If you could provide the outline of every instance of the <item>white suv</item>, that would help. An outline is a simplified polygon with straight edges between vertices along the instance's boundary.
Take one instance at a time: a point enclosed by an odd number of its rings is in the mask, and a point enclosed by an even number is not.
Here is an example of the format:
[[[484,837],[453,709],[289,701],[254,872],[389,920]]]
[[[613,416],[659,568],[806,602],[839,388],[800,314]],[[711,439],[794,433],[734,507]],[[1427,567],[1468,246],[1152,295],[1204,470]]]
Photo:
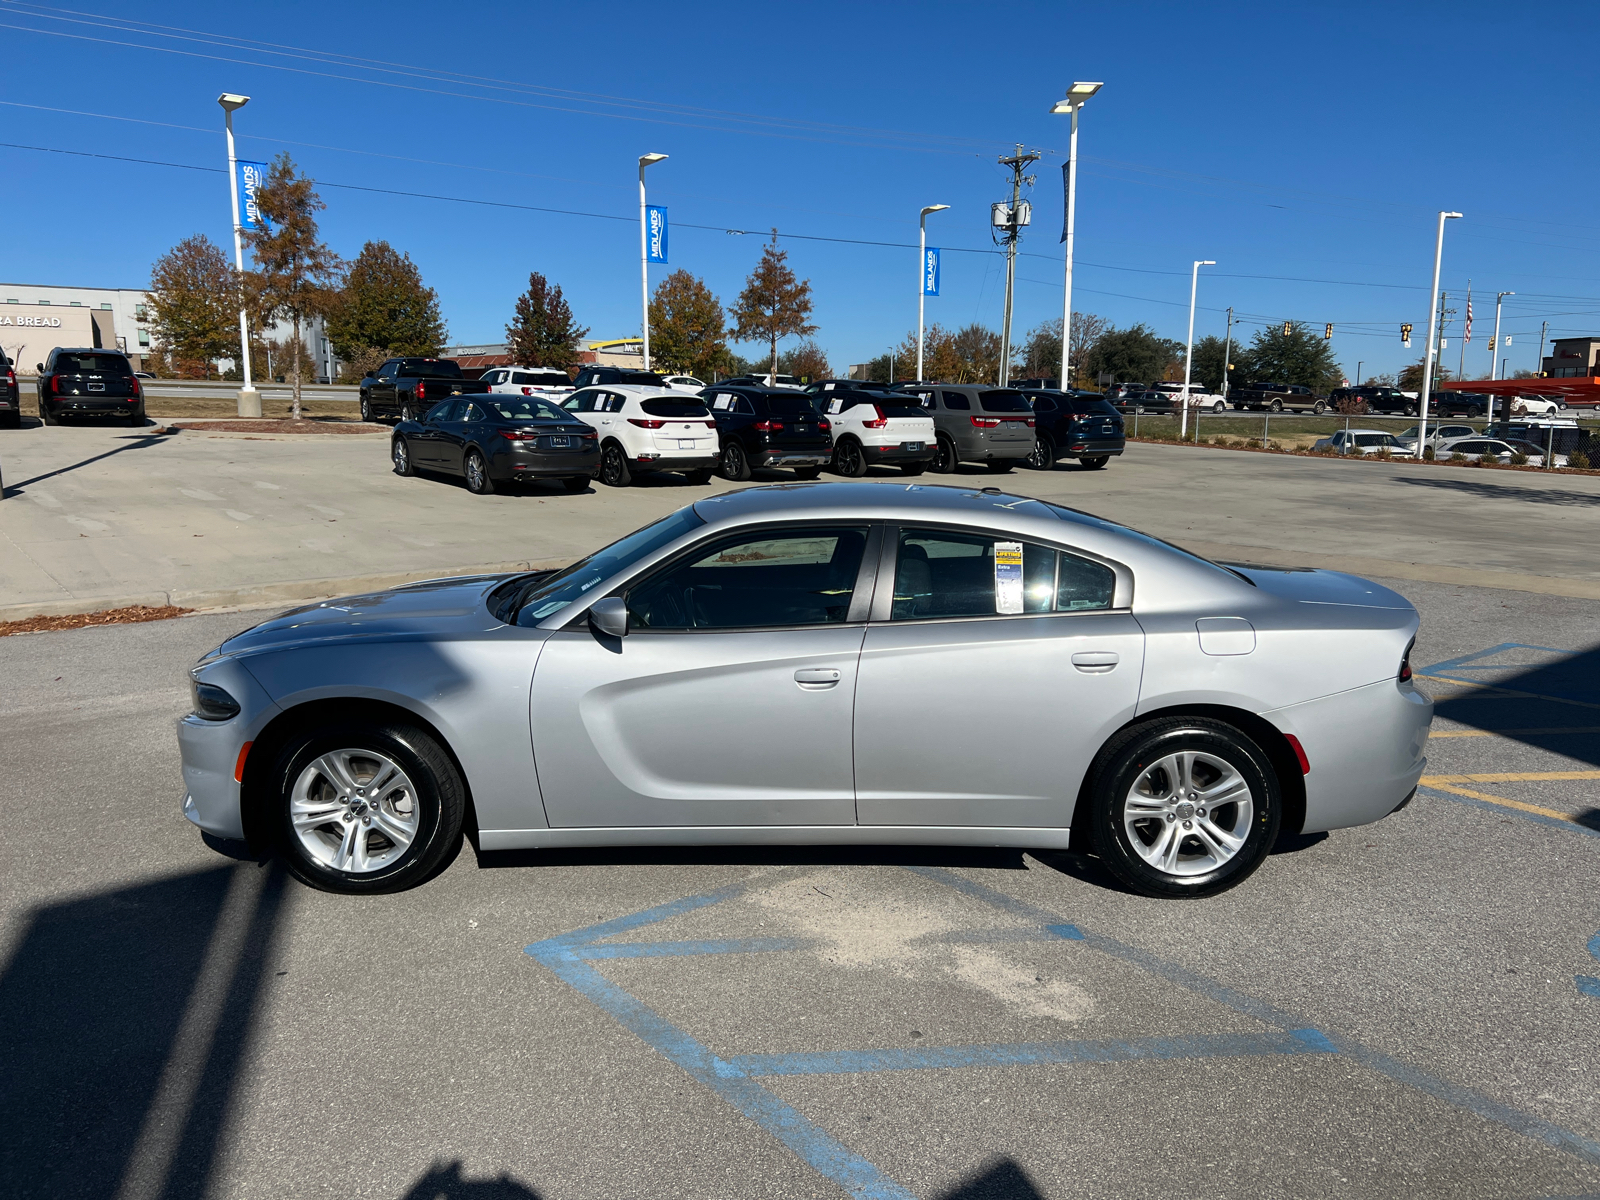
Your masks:
[[[609,486],[626,487],[637,473],[664,469],[682,471],[692,484],[708,483],[719,461],[719,441],[715,422],[700,398],[662,387],[618,384],[585,387],[561,402],[562,407],[599,431],[601,456],[598,478]]]
[[[550,396],[569,394],[574,388],[567,371],[552,368],[516,366],[489,369],[479,377],[480,381],[489,383],[491,393]]]
[[[933,460],[938,450],[934,422],[914,397],[893,393],[857,389],[832,382],[807,388],[831,423],[835,449],[831,469],[837,474],[848,477],[864,476],[869,466],[879,463],[898,466],[908,475],[921,475]]]

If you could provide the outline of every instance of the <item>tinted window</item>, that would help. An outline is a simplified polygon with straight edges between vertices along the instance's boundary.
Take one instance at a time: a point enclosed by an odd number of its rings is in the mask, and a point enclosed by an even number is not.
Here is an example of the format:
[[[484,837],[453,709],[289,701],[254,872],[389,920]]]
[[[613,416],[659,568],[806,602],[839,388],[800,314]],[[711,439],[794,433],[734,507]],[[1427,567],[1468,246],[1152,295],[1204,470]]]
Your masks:
[[[54,370],[61,373],[101,373],[123,375],[130,375],[132,371],[128,361],[117,353],[61,353],[55,359]]]
[[[457,403],[453,400],[445,400],[431,407],[424,415],[424,420],[431,423],[436,423],[448,420]]]
[[[571,412],[588,412],[593,411],[596,397],[599,393],[592,390],[583,390],[575,394],[564,401],[562,407]]]
[[[391,361],[383,364],[378,373],[377,377],[386,380],[391,380],[395,378],[398,367],[396,363]]]
[[[751,399],[745,396],[738,396],[734,398],[733,408],[735,412],[741,415],[755,415],[755,407]]]
[[[1029,397],[1035,412],[1042,413],[1057,412],[1059,407],[1054,397],[1045,395],[1035,394]]]
[[[1067,400],[1067,405],[1074,414],[1081,415],[1116,415],[1116,410],[1104,399],[1096,397],[1072,397]]]
[[[606,382],[645,386],[665,386],[665,379],[657,373],[638,370],[627,370],[619,369],[608,373],[602,378]]]
[[[816,407],[808,396],[769,394],[767,398],[768,411],[775,416],[798,417],[816,415]]]
[[[971,409],[970,400],[965,394],[951,391],[944,391],[940,393],[943,405],[947,410],[966,411]]]
[[[408,378],[462,378],[461,370],[454,360],[439,360],[419,359],[402,361],[398,375]]]
[[[891,617],[900,620],[1050,612],[1054,607],[1056,552],[1047,547],[977,534],[908,529],[901,532]]]
[[[1018,391],[1008,389],[987,391],[980,394],[979,399],[981,408],[986,412],[1013,413],[1029,413],[1031,410],[1024,396]]]
[[[651,398],[641,401],[640,407],[647,414],[657,417],[707,417],[709,413],[705,405],[697,398],[675,399]]]
[[[866,540],[865,528],[825,528],[745,534],[694,555],[628,592],[626,597],[631,627],[642,629],[723,629],[839,623],[846,620]]]
[[[531,397],[508,397],[498,397],[486,402],[494,413],[505,419],[513,421],[551,420],[564,420],[567,414],[555,405],[547,401]]]
[[[511,607],[517,625],[528,626],[536,624],[588,593],[595,586],[704,523],[691,506],[635,532],[552,576],[529,582]]]
[[[1356,434],[1353,440],[1357,446],[1380,446],[1389,444],[1393,441],[1389,434]]]

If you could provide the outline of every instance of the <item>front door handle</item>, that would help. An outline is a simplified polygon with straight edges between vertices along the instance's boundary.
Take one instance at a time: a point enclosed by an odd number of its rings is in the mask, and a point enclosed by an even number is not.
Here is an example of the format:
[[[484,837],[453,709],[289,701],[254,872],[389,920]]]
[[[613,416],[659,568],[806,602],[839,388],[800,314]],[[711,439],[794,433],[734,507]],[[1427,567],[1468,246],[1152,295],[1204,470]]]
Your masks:
[[[841,678],[841,673],[838,669],[824,668],[808,668],[795,671],[793,679],[805,690],[822,690],[837,686]]]
[[[1072,663],[1079,670],[1086,673],[1103,673],[1111,671],[1119,661],[1119,656],[1116,652],[1106,651],[1075,652],[1072,656]]]

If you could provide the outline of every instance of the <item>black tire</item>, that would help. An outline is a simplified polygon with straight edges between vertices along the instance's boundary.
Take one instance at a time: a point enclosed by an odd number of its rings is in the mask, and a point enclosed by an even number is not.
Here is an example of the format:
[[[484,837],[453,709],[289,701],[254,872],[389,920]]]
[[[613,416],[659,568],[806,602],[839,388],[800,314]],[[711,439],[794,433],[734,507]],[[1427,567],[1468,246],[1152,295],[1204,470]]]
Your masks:
[[[478,449],[470,449],[463,460],[463,473],[468,491],[475,495],[492,495],[496,490],[496,484],[490,475],[487,461]]]
[[[613,441],[605,444],[602,450],[599,478],[609,487],[627,487],[633,482],[633,475],[626,456],[620,444]]]
[[[1419,410],[1418,406],[1414,405],[1404,409],[1404,415],[1407,417],[1417,417]]]
[[[360,395],[359,404],[359,409],[360,417],[363,422],[371,423],[373,418],[369,396],[364,393]]]
[[[718,471],[725,479],[735,482],[742,482],[750,479],[752,471],[748,458],[742,445],[736,440],[730,440],[724,445]]]
[[[695,486],[701,486],[709,484],[715,473],[714,468],[701,468],[683,472],[684,476],[688,483]]]
[[[934,458],[929,465],[929,469],[936,473],[947,474],[954,473],[959,465],[959,461],[953,441],[940,434],[936,439],[937,450]]]
[[[409,403],[401,403],[398,420],[402,422],[414,420],[413,411]]]
[[[1053,470],[1056,462],[1056,449],[1052,438],[1047,434],[1038,434],[1029,455],[1025,462],[1026,466],[1034,470]]]
[[[926,471],[927,463],[907,463],[900,466],[902,474],[913,477],[921,475]]]
[[[1105,468],[1110,459],[1110,455],[1096,455],[1083,457],[1079,460],[1081,466],[1085,469],[1096,470]]]
[[[48,426],[55,426],[60,424],[60,419],[52,414],[45,403],[42,400],[39,404],[39,414],[42,424]]]
[[[860,445],[854,438],[846,437],[837,443],[834,454],[832,468],[835,473],[843,477],[858,478],[866,474],[868,465],[863,451]]]
[[[582,493],[589,490],[591,480],[590,476],[565,477],[561,482],[564,489],[571,493]]]
[[[403,437],[396,436],[392,439],[391,450],[391,456],[394,472],[403,477],[415,476],[416,472],[409,453],[409,445]]]
[[[1274,414],[1281,414],[1283,411],[1283,403],[1279,400],[1273,400],[1268,407],[1268,411]]]
[[[403,723],[354,722],[347,725],[307,729],[287,742],[276,758],[268,782],[272,825],[277,847],[290,871],[301,881],[320,890],[350,894],[382,894],[405,890],[425,882],[460,845],[466,803],[464,786],[451,758],[428,732]],[[413,784],[409,797],[416,814],[415,837],[393,862],[369,872],[351,872],[322,861],[305,846],[291,821],[291,802],[297,782],[322,754],[350,750],[376,752],[400,767]],[[324,826],[329,831],[350,825],[341,818]]]
[[[1312,411],[1314,415],[1322,415],[1327,411],[1327,407],[1324,402],[1319,400],[1313,404]]]
[[[1219,400],[1212,405],[1211,410],[1212,414],[1220,415],[1224,413],[1226,409],[1225,403]]]
[[[1119,880],[1140,894],[1163,899],[1211,896],[1239,884],[1259,867],[1277,838],[1282,810],[1278,781],[1269,759],[1242,731],[1214,719],[1165,718],[1129,729],[1113,738],[1097,757],[1090,771],[1088,832],[1092,849]],[[1170,806],[1153,799],[1150,818],[1124,821],[1124,804],[1143,776],[1150,781],[1147,793],[1171,792],[1171,780],[1161,763],[1166,756],[1193,751],[1231,768],[1248,788],[1251,810],[1248,814],[1236,803],[1221,805],[1225,825],[1232,821],[1234,833],[1244,827],[1243,842],[1232,856],[1207,870],[1196,852],[1205,850],[1199,835],[1181,833],[1181,829],[1198,827],[1206,805],[1198,793],[1180,794]],[[1189,859],[1174,864],[1194,873],[1164,870],[1147,862],[1132,844],[1135,836],[1146,849],[1157,849],[1175,834],[1179,839],[1176,853]],[[1194,782],[1203,788],[1219,769],[1203,761],[1196,764]]]
[[[816,481],[820,476],[822,471],[821,467],[812,466],[795,468],[795,476],[797,480],[806,481]]]

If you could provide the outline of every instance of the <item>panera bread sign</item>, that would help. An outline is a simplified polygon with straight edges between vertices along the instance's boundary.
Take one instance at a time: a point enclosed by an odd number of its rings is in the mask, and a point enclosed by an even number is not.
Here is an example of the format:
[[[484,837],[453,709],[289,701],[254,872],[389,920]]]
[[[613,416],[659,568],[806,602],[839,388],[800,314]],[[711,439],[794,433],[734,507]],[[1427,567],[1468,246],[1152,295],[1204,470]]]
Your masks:
[[[0,315],[0,327],[24,327],[59,328],[63,325],[61,319],[52,317],[19,316],[15,318],[7,315]]]

